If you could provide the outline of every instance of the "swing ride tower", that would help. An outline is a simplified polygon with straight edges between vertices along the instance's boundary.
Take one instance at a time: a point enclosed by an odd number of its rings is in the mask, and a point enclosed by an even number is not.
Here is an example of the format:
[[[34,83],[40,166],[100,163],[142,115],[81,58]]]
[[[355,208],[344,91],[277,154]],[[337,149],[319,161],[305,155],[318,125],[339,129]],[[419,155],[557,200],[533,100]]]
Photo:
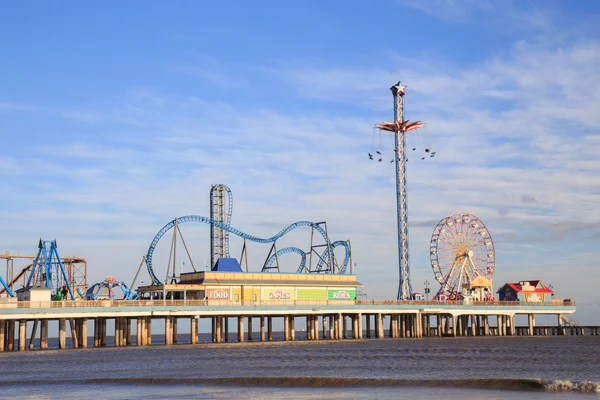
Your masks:
[[[399,278],[399,284],[397,298],[399,300],[409,300],[412,296],[412,289],[410,279],[409,248],[408,235],[408,218],[407,201],[406,178],[406,132],[422,127],[424,125],[420,121],[412,122],[404,120],[404,96],[406,93],[406,87],[400,81],[389,89],[392,91],[394,104],[394,123],[384,122],[375,126],[377,129],[394,132],[394,144],[396,176],[397,214],[398,236]]]

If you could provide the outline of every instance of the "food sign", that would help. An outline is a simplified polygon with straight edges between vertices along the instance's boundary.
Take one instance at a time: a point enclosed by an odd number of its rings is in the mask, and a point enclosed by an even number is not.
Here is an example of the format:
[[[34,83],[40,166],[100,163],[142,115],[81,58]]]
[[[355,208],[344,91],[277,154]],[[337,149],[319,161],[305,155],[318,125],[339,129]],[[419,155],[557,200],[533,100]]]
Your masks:
[[[230,300],[231,296],[230,295],[230,289],[228,288],[207,288],[206,291],[206,298],[209,300]]]

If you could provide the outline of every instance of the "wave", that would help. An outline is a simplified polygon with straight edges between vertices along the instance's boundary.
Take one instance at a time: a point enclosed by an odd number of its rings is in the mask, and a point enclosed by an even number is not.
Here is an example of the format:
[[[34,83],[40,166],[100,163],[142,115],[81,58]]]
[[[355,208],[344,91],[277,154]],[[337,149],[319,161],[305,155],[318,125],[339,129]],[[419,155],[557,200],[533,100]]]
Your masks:
[[[37,380],[33,381],[17,380],[0,381],[1,385],[33,385],[56,384],[97,384],[172,385],[218,385],[241,386],[294,387],[319,387],[323,388],[348,387],[403,386],[430,387],[446,387],[530,391],[573,392],[600,393],[600,382],[582,381],[523,379],[469,379],[447,380],[413,380],[380,378],[349,378],[327,377],[240,377],[218,378],[192,378],[164,377],[118,378],[91,378],[52,380]]]

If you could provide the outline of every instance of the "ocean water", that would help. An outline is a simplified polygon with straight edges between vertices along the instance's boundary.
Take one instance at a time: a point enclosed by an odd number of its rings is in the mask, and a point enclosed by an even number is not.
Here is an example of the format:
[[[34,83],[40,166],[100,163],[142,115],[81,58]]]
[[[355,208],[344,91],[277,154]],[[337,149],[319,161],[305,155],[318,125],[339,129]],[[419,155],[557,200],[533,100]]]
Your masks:
[[[555,337],[493,337],[471,338],[371,339],[364,340],[231,343],[163,346],[56,350],[0,353],[0,397],[26,399],[79,399],[91,397],[121,399],[274,399],[393,399],[397,398],[424,399],[569,399],[600,398],[600,336],[559,336]]]

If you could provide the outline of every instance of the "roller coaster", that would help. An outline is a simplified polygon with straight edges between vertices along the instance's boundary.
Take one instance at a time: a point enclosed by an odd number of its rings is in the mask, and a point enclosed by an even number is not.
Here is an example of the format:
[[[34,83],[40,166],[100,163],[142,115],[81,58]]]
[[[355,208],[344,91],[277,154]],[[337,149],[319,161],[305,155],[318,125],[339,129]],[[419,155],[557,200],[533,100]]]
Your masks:
[[[279,269],[279,257],[292,252],[301,255],[301,261],[297,273],[320,273],[345,274],[351,264],[351,247],[348,241],[330,241],[325,222],[299,221],[289,225],[271,237],[261,238],[245,233],[235,228],[230,225],[233,203],[230,189],[224,185],[220,184],[211,186],[211,218],[198,215],[189,215],[176,218],[170,221],[156,234],[149,247],[144,260],[153,285],[162,285],[161,280],[157,277],[153,265],[153,256],[156,246],[164,235],[173,228],[174,241],[178,232],[183,237],[179,229],[179,224],[192,222],[210,225],[211,233],[211,270],[215,269],[216,261],[220,258],[229,258],[229,233],[244,239],[241,261],[247,253],[246,241],[265,244],[273,244],[261,271],[266,272],[272,269]],[[308,253],[297,247],[288,247],[277,250],[276,241],[290,232],[302,227],[311,227],[311,248]],[[344,261],[339,266],[334,253],[336,247],[342,247],[345,251]],[[315,231],[323,238],[323,244],[315,244],[313,240]],[[312,267],[313,253],[318,260],[314,269]],[[318,247],[324,247],[323,251],[317,252]],[[225,207],[225,197],[227,197],[227,207]],[[306,263],[308,257],[309,261],[308,267]],[[183,240],[186,251],[187,246]]]
[[[0,294],[6,293],[11,297],[15,297],[14,287],[22,279],[21,287],[47,287],[52,289],[53,295],[65,289],[71,299],[75,299],[75,293],[78,293],[80,298],[85,297],[80,292],[80,288],[87,288],[87,263],[84,258],[69,256],[61,258],[58,254],[56,240],[40,240],[37,255],[26,255],[6,253],[0,255],[0,259],[6,259],[6,281],[0,275]],[[15,260],[33,260],[27,265],[15,274]]]
[[[107,276],[104,281],[97,283],[93,285],[88,288],[85,294],[85,300],[95,300],[102,299],[111,300],[115,299],[114,290],[118,288],[122,292],[124,300],[134,300],[138,298],[137,294],[133,293],[129,287],[124,283],[115,279],[113,276]],[[106,289],[107,294],[101,293],[102,289]]]

